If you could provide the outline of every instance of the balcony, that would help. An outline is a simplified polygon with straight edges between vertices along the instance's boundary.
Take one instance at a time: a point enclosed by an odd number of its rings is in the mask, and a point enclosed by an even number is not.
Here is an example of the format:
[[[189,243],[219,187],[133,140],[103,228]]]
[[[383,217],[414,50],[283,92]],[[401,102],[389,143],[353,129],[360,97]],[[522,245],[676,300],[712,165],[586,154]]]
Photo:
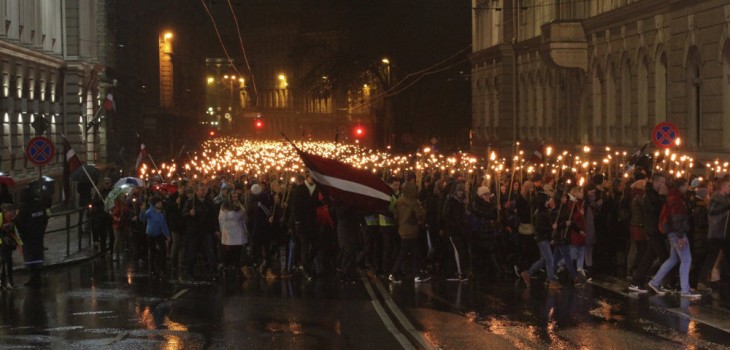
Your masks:
[[[557,68],[580,69],[587,72],[588,58],[588,44],[584,29],[580,22],[553,22],[542,25],[541,30],[542,31],[541,42],[539,50],[542,57],[548,62]]]

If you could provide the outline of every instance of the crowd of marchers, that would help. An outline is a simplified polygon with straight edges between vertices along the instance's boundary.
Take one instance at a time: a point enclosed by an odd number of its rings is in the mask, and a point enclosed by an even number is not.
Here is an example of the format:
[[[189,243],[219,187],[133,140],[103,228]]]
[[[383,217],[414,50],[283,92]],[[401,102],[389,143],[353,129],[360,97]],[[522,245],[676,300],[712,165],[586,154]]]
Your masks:
[[[478,277],[493,280],[518,279],[528,287],[543,285],[550,289],[579,286],[597,276],[628,278],[627,289],[640,293],[677,293],[683,297],[697,298],[723,284],[723,263],[728,247],[727,233],[730,216],[730,176],[709,180],[668,177],[657,172],[648,176],[638,168],[630,176],[609,180],[598,174],[580,185],[568,178],[535,177],[524,181],[470,183],[459,177],[435,173],[386,179],[393,192],[388,212],[362,213],[352,204],[335,200],[305,172],[296,176],[293,186],[286,186],[274,176],[223,175],[207,182],[181,180],[162,187],[153,181],[115,197],[111,206],[103,202],[113,188],[108,178],[99,192],[84,200],[89,202],[87,230],[93,235],[96,249],[108,252],[109,258],[117,261],[128,259],[158,277],[170,276],[184,281],[219,279],[335,278],[347,284],[358,281],[360,271],[368,271],[396,285],[411,280],[419,284],[435,278],[461,284]],[[12,256],[22,235],[15,239],[16,227],[28,230],[28,224],[11,225],[15,207],[4,206],[0,248],[3,262],[2,285],[12,287]]]

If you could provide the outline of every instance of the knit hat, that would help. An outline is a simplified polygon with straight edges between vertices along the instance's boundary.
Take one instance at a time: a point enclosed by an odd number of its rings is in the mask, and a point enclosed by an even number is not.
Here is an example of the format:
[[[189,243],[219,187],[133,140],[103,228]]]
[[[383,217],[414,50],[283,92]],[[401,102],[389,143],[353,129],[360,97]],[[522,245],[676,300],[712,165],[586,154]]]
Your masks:
[[[257,184],[254,184],[251,188],[251,192],[253,195],[257,195],[261,194],[262,190],[262,189],[261,185]]]
[[[489,188],[485,186],[482,186],[477,189],[477,195],[481,197],[481,196],[485,194],[489,194],[490,192]]]
[[[695,188],[699,187],[701,183],[701,182],[699,178],[695,178],[691,181],[690,186],[690,187]]]

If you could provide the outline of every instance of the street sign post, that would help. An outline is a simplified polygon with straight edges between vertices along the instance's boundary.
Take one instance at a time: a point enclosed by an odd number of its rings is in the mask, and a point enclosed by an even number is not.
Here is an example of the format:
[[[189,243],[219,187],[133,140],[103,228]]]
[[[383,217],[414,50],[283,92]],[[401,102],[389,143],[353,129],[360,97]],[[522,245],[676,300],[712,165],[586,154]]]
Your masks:
[[[51,140],[42,136],[36,136],[30,140],[26,146],[25,151],[26,158],[33,164],[38,166],[39,174],[40,179],[42,176],[42,167],[52,161],[55,155],[55,148]]]
[[[678,128],[673,123],[667,122],[663,122],[656,125],[653,131],[652,138],[655,146],[662,149],[666,149],[676,145],[676,141],[680,138],[680,134]]]
[[[52,161],[55,155],[55,148],[52,142],[47,138],[42,136],[38,136],[31,139],[28,143],[25,150],[25,154],[28,160],[35,165],[40,166],[46,165]]]

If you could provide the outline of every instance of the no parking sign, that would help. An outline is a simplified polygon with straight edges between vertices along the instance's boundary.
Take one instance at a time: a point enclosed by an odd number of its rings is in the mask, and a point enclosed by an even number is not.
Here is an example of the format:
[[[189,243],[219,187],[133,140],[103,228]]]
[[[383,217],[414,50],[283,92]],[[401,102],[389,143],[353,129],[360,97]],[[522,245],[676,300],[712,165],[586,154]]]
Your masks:
[[[40,166],[45,165],[52,161],[55,154],[55,148],[52,142],[47,137],[38,136],[31,139],[28,143],[25,150],[25,154],[28,160],[35,165]]]
[[[663,122],[656,125],[653,131],[652,139],[656,147],[663,149],[669,148],[675,145],[677,140],[681,137],[678,128],[673,123],[667,122]]]

